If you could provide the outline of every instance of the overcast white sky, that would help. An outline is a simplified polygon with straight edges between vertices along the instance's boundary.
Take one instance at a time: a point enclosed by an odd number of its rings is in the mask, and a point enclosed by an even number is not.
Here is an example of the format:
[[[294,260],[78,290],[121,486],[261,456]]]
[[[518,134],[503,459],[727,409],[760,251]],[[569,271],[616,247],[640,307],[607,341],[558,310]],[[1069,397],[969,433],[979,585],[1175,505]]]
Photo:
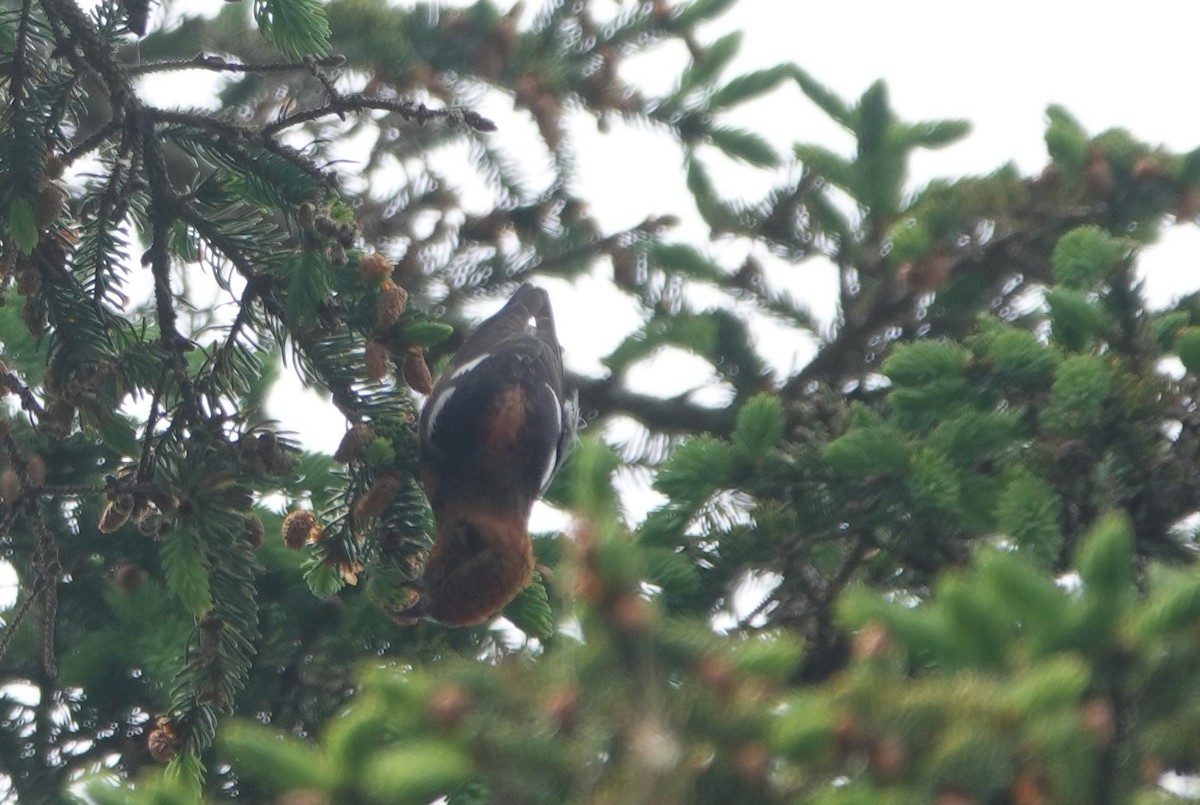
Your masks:
[[[1036,173],[1046,163],[1043,114],[1048,103],[1062,103],[1092,132],[1119,125],[1145,141],[1183,152],[1200,145],[1193,88],[1197,66],[1194,32],[1200,15],[1185,4],[1154,0],[1131,4],[1019,0],[988,5],[938,0],[912,0],[902,3],[861,0],[741,0],[732,11],[700,30],[707,43],[730,30],[743,31],[743,48],[725,76],[791,60],[845,97],[855,98],[876,78],[886,79],[894,108],[903,119],[966,118],[973,132],[960,144],[916,157],[909,182],[915,188],[936,177],[988,172],[1011,160],[1025,173]],[[591,120],[581,115],[571,132],[579,155],[580,178],[594,215],[607,232],[633,226],[649,214],[688,212],[692,208],[683,187],[680,155],[668,138],[650,131],[617,127],[601,135]],[[600,359],[636,324],[635,314],[599,272],[595,281],[550,284],[569,365],[598,373]],[[848,150],[850,140],[792,86],[748,107],[734,122],[766,133],[782,154],[795,142],[810,141]],[[1148,296],[1156,305],[1200,286],[1200,234],[1192,227],[1177,227],[1142,259]],[[774,263],[770,275],[807,300],[822,321],[833,320],[836,283],[832,271],[816,262],[793,267]],[[630,376],[638,390],[678,393],[703,383],[708,374],[700,361],[677,353]],[[652,93],[669,91],[687,57],[681,46],[626,63],[623,75]],[[763,326],[757,331],[779,371],[795,370],[809,359],[815,345]],[[742,169],[720,170],[719,160],[712,163],[723,194],[753,196],[771,183],[769,174]],[[499,121],[505,144],[537,137],[531,125],[512,114],[509,101],[497,98],[480,110]],[[304,417],[304,442],[332,450],[343,429],[339,421],[322,434]],[[693,243],[704,244],[706,230],[695,215],[686,215],[675,236]],[[707,247],[727,264],[736,266],[746,251],[745,243],[716,243]],[[275,399],[287,401],[273,412],[286,422],[295,408],[297,389],[291,382]],[[594,14],[612,13],[631,2],[593,0]],[[539,3],[527,0],[525,14],[533,14]]]

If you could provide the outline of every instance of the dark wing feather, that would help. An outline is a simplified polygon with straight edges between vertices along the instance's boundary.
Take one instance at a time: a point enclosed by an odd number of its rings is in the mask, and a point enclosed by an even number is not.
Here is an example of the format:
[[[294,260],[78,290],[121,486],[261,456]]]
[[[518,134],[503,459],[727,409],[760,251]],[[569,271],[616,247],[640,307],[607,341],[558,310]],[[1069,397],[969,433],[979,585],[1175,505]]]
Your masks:
[[[543,348],[538,358],[548,383],[554,391],[560,407],[562,427],[554,461],[554,469],[548,476],[552,478],[564,461],[574,439],[579,423],[579,411],[576,396],[568,397],[565,392],[564,373],[561,347],[558,341],[553,314],[545,291],[526,284],[519,289],[513,300],[525,296],[528,300],[525,304],[531,311],[536,323],[535,337],[542,343]]]
[[[422,413],[421,433],[424,441],[429,425],[426,421],[438,396],[460,381],[454,378],[458,370],[486,355],[508,355],[530,363],[534,373],[546,382],[555,396],[561,416],[562,427],[553,459],[554,472],[561,465],[573,438],[578,420],[577,405],[565,396],[562,356],[548,295],[543,289],[524,283],[501,310],[483,322],[469,335],[443,371]],[[428,450],[433,446],[422,444]]]

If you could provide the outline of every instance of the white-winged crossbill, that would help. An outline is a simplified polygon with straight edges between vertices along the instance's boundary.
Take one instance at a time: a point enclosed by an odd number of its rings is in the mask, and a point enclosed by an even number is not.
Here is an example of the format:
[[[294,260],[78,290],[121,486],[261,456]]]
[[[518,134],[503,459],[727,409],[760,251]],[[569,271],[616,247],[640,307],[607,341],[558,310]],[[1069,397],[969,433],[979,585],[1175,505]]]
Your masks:
[[[499,312],[482,323],[464,342],[434,386],[418,420],[422,480],[436,521],[436,539],[425,564],[419,601],[401,614],[407,617],[425,617],[450,625],[476,625],[495,614],[529,583],[534,563],[528,523],[534,501],[544,492],[562,462],[577,425],[576,405],[564,395],[562,358],[547,292],[525,283]]]

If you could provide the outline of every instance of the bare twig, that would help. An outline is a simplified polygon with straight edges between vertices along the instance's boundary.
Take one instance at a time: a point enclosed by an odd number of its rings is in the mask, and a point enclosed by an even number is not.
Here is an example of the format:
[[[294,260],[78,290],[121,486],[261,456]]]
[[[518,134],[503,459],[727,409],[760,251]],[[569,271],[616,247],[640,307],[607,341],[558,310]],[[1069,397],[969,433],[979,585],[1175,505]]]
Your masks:
[[[594,410],[623,414],[631,417],[649,428],[667,433],[687,433],[699,431],[721,435],[731,432],[734,422],[734,413],[732,408],[707,408],[690,403],[683,396],[665,399],[629,391],[612,379],[596,379],[570,373],[567,380],[570,386],[579,390],[580,407],[583,412]]]
[[[286,128],[335,114],[342,115],[347,112],[359,112],[374,110],[391,112],[422,125],[432,120],[445,120],[451,124],[460,124],[482,132],[496,131],[496,125],[490,120],[472,111],[454,108],[444,109],[430,109],[423,104],[410,101],[397,101],[358,94],[339,97],[323,105],[284,116],[263,128],[263,135],[270,137]]]
[[[38,582],[41,586],[42,614],[40,637],[42,646],[41,659],[43,670],[53,679],[57,674],[56,639],[56,627],[58,603],[58,581],[62,571],[58,548],[46,524],[40,505],[35,504],[30,517],[37,539],[35,554],[35,562],[38,568]]]
[[[331,104],[332,103],[339,103],[342,99],[342,95],[335,87],[332,79],[324,73],[320,66],[314,58],[310,56],[304,59],[311,73],[322,85]],[[344,121],[346,118],[345,110],[339,110],[337,112],[339,118]]]
[[[15,393],[21,401],[21,408],[39,417],[44,413],[44,409],[30,388],[14,373],[4,364],[0,362],[0,382],[5,390]]]
[[[147,417],[135,478],[139,482],[144,482],[148,479],[154,451],[154,434],[161,412],[161,398],[166,382],[167,367],[164,366],[159,381],[154,387],[150,408]]]
[[[171,226],[181,205],[170,187],[165,161],[151,121],[146,119],[143,128],[143,145],[148,161],[146,168],[154,204],[151,219],[151,244],[147,254],[154,282],[155,307],[160,330],[160,339],[170,358],[172,369],[181,392],[180,403],[185,419],[193,423],[198,422],[200,413],[196,407],[196,399],[182,350],[186,340],[178,331],[174,297],[170,284],[170,257],[167,245]]]
[[[26,493],[45,498],[76,497],[83,497],[103,493],[105,489],[104,485],[90,484],[66,484],[62,485],[45,484],[30,486]]]
[[[126,67],[127,72],[134,76],[153,73],[196,69],[219,72],[262,73],[295,72],[310,69],[309,61],[250,64],[228,61],[219,55],[202,53],[198,53],[190,59],[163,61]],[[320,67],[336,68],[345,63],[345,57],[338,55],[333,55],[318,59],[312,59],[312,63]]]
[[[121,126],[114,120],[110,120],[102,126],[94,131],[63,154],[63,161],[65,165],[69,165],[81,157],[102,146]]]
[[[234,142],[244,141],[250,142],[286,160],[293,166],[309,175],[318,183],[326,186],[332,184],[333,176],[316,167],[293,149],[278,142],[270,136],[263,135],[258,129],[235,123],[204,113],[152,108],[145,108],[141,114],[160,123],[209,130]]]
[[[16,633],[29,611],[44,591],[47,581],[46,577],[40,574],[36,578],[32,587],[25,598],[9,618],[7,626],[0,637],[0,660],[4,657]]]
[[[20,487],[20,496],[9,504],[12,517],[5,520],[9,526],[19,515],[24,514],[36,536],[33,564],[36,573],[35,581],[28,597],[10,625],[9,630],[0,641],[0,657],[4,654],[15,630],[34,601],[41,597],[43,607],[41,628],[43,669],[51,677],[56,676],[55,629],[58,602],[57,585],[61,570],[58,549],[47,526],[37,498],[33,493],[41,486],[32,482],[28,462],[13,437],[10,428],[5,427],[0,433],[11,467],[17,476]]]

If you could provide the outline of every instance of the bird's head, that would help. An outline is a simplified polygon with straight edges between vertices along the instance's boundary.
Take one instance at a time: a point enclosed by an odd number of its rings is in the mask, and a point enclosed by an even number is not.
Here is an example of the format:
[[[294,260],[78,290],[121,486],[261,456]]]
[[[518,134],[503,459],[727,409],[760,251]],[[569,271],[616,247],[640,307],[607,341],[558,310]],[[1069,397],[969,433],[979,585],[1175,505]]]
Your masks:
[[[476,511],[439,515],[436,541],[427,558],[421,588],[421,598],[408,614],[429,618],[447,625],[459,626],[477,624],[492,616],[516,596],[530,582],[534,561],[525,513],[514,512],[511,516]]]

